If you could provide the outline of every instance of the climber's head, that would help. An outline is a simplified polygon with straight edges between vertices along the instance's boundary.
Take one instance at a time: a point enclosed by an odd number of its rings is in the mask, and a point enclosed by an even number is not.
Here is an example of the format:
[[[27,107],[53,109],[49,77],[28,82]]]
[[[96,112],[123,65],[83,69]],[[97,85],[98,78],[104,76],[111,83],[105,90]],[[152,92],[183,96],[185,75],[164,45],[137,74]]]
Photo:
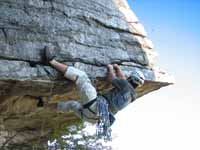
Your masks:
[[[131,84],[134,88],[142,86],[144,83],[145,78],[142,72],[140,71],[134,71],[134,73],[133,71],[128,79]]]

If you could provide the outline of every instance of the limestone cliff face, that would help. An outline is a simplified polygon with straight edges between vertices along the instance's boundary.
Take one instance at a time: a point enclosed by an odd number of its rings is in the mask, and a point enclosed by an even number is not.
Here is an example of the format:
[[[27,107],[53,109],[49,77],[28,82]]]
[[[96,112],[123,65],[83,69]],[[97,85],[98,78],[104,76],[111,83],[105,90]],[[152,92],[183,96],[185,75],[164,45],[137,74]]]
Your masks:
[[[71,120],[76,119],[73,115],[67,114],[54,114],[51,110],[43,108],[38,108],[36,97],[41,96],[46,103],[53,103],[62,100],[77,99],[73,84],[68,81],[63,79],[62,75],[43,62],[43,48],[47,45],[54,46],[56,51],[60,52],[57,60],[76,67],[86,71],[99,91],[106,90],[108,86],[105,82],[106,69],[105,64],[114,63],[120,64],[127,76],[134,70],[140,70],[144,73],[146,80],[145,85],[137,90],[139,97],[150,92],[173,83],[172,79],[166,72],[162,71],[156,67],[155,62],[156,54],[153,48],[152,42],[147,38],[147,35],[142,25],[134,14],[129,8],[125,0],[59,0],[55,1],[51,0],[1,0],[0,3],[0,113],[1,111],[0,121],[1,137],[0,144],[4,143],[9,136],[7,131],[14,136],[9,142],[19,143],[24,141],[21,134],[33,133],[32,136],[24,136],[26,140],[33,139],[38,136],[42,137],[52,129],[55,125],[55,121],[57,122],[56,126],[58,127],[65,122]],[[21,138],[17,138],[18,134]],[[41,128],[43,132],[40,132]]]

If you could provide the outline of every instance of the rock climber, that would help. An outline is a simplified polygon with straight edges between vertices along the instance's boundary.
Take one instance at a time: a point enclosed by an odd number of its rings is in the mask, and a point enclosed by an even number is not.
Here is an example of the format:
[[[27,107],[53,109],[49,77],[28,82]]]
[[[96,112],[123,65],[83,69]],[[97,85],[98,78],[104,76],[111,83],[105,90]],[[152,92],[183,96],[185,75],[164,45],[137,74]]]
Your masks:
[[[80,101],[73,100],[65,102],[59,102],[57,105],[57,110],[60,111],[68,111],[66,112],[72,111],[79,117],[84,120],[95,123],[96,121],[98,124],[100,129],[99,134],[108,135],[109,128],[113,123],[115,119],[113,114],[116,114],[117,112],[125,107],[136,99],[136,94],[135,89],[140,86],[144,84],[144,75],[140,72],[135,71],[131,74],[129,78],[126,78],[125,74],[123,73],[121,69],[117,64],[111,65],[112,64],[107,65],[107,74],[108,82],[112,83],[113,88],[109,91],[103,94],[98,94],[95,88],[92,84],[86,73],[72,66],[69,66],[56,61],[56,57],[55,50],[51,47],[45,47],[44,50],[46,62],[47,62],[54,68],[60,72],[63,73],[65,78],[73,81],[76,85],[78,93],[80,97]]]

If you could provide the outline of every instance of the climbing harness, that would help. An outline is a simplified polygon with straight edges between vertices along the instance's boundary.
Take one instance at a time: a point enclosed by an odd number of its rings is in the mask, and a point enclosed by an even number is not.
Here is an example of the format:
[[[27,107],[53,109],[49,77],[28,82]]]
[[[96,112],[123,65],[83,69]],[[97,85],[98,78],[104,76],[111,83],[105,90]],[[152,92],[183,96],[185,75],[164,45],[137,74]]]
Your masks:
[[[88,119],[94,120],[98,120],[97,116],[96,118],[90,117],[89,117],[85,114],[83,113],[83,109],[87,109],[93,114],[96,116],[96,113],[89,107],[92,105],[96,102],[96,99],[92,100],[82,106],[84,108],[80,109],[81,117],[84,118],[84,117]]]
[[[94,104],[97,100],[98,99],[93,99],[95,100],[92,100],[87,103],[83,105],[83,109],[88,109],[91,113],[96,114],[93,110],[91,110],[90,106]]]

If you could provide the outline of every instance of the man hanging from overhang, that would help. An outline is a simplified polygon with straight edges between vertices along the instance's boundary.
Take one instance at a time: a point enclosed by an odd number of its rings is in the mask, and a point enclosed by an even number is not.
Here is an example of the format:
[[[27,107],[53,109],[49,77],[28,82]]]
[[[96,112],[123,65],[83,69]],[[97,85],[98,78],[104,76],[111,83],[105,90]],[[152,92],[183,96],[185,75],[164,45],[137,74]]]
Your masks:
[[[80,99],[80,101],[72,100],[65,102],[59,102],[55,108],[59,111],[64,111],[68,112],[73,111],[77,116],[86,121],[94,123],[97,123],[97,134],[104,137],[108,139],[112,136],[110,134],[111,130],[110,127],[115,120],[114,114],[121,110],[136,99],[136,94],[135,89],[140,86],[144,84],[145,79],[143,74],[139,71],[133,71],[128,79],[123,72],[117,64],[112,65],[110,64],[107,65],[107,76],[108,82],[112,83],[113,88],[109,91],[103,94],[98,94],[95,88],[92,84],[86,73],[72,66],[68,66],[59,62],[55,60],[56,56],[55,51],[52,47],[45,47],[44,50],[46,62],[54,68],[60,72],[63,73],[65,78],[74,82],[76,86]]]

